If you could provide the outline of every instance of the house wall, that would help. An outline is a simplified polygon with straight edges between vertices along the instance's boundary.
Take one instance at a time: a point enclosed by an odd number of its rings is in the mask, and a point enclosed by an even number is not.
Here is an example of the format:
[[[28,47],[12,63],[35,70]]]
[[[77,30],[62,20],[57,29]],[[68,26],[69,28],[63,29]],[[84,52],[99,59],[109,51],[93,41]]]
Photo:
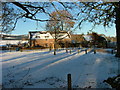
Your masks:
[[[54,39],[35,39],[33,40],[32,41],[32,47],[36,46],[49,47],[54,48]],[[57,42],[61,41],[59,42],[66,43],[66,42],[69,43],[71,42],[71,39],[63,39],[61,40],[60,40]],[[56,46],[57,48],[61,47],[58,43]]]
[[[47,31],[42,31],[40,32],[29,32],[30,44],[31,47],[37,46],[48,47],[54,48],[54,40],[55,42],[54,37],[55,36],[54,33],[46,32]],[[60,43],[59,42],[66,43],[67,42],[71,42],[70,35],[69,37],[68,33],[67,33],[61,32],[63,33],[56,34],[58,35],[57,39],[59,39],[59,40],[56,46],[56,47],[60,47]]]
[[[54,39],[34,39],[36,40],[32,40],[32,46],[38,46],[49,47],[53,47],[54,41]]]
[[[82,43],[80,42],[84,41],[84,37],[83,36],[78,34],[74,34],[74,36],[72,33],[71,38],[72,43]]]

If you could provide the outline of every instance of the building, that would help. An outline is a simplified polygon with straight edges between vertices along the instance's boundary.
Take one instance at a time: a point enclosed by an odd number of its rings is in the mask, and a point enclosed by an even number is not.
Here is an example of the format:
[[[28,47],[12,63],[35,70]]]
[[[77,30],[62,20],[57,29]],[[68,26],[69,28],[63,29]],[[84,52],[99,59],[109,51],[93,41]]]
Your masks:
[[[85,40],[87,41],[86,44],[87,47],[91,47],[95,46],[100,48],[101,47],[105,48],[106,46],[107,48],[107,40],[104,35],[102,35],[92,32],[94,33],[90,33],[86,35],[84,35]]]
[[[66,43],[70,43],[71,41],[70,35],[69,32],[64,31],[56,32],[56,35],[55,32],[49,31],[32,31],[30,32],[29,33],[29,42],[31,47],[49,47],[54,48],[55,42],[56,40],[56,43],[57,47],[61,47],[65,46]]]
[[[18,35],[4,34],[0,34],[0,49],[4,49],[12,47],[23,46],[23,47],[28,46],[28,35]]]
[[[84,39],[84,38],[82,34],[71,34],[71,37],[72,43],[80,43],[85,40]]]

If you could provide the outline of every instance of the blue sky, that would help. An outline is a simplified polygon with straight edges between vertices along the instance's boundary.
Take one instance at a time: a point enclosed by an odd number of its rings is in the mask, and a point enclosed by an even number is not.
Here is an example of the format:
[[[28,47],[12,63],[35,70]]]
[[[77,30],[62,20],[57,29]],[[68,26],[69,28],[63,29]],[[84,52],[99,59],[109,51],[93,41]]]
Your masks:
[[[13,34],[20,34],[18,35],[24,34],[28,34],[29,31],[37,31],[35,30],[40,31],[45,31],[45,22],[39,22],[37,26],[37,22],[35,21],[30,20],[26,20],[26,22],[22,21],[24,20],[19,20],[15,29],[12,33]],[[99,33],[100,34],[104,34],[108,36],[116,36],[116,32],[115,25],[114,25],[110,28],[106,28],[106,29],[101,25],[97,26],[92,30],[95,32]],[[81,29],[77,29],[73,32],[76,34],[83,34],[81,33],[87,34],[85,33],[89,32],[90,28],[91,28],[91,24],[90,23],[87,23],[83,24],[83,25]]]
[[[16,28],[15,29],[12,33],[13,34],[20,34],[18,35],[24,34],[28,34],[29,31],[37,31],[35,30],[40,31],[45,31],[45,26],[46,22],[39,22],[37,27],[37,22],[35,21],[26,19],[26,22],[25,19],[20,19],[17,24]],[[111,28],[107,28],[107,26],[105,31],[105,29],[102,25],[96,26],[93,30],[93,31],[98,33],[99,34],[105,34],[107,36],[116,36],[116,31],[114,23],[113,26]],[[77,29],[73,32],[76,34],[82,34],[82,33],[86,34],[90,30],[92,25],[90,24],[92,23],[85,23],[82,25],[82,29],[81,30]],[[42,14],[38,16],[40,19],[44,19],[48,18],[46,15]],[[56,2],[55,2],[57,6],[57,8],[58,6],[60,10],[61,8],[61,6]],[[50,12],[54,11],[53,10],[53,8],[49,9]],[[75,14],[76,9],[74,12]],[[72,11],[71,13],[73,13]],[[76,26],[75,24],[74,26]]]

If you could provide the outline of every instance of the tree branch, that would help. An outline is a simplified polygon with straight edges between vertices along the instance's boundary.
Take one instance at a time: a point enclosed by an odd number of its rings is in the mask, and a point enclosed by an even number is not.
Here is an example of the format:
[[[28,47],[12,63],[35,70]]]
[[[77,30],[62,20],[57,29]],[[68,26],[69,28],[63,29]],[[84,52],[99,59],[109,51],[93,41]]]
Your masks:
[[[25,11],[29,14],[31,14],[28,9],[25,8],[27,7],[25,7],[21,4],[18,2],[12,2],[12,3]]]

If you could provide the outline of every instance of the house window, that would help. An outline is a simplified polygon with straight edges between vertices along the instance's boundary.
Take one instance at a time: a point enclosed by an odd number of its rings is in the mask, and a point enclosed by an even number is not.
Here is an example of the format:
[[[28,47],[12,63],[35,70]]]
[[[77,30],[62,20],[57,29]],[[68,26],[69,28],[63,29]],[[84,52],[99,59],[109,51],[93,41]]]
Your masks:
[[[40,36],[36,36],[36,38],[40,38]]]
[[[49,38],[49,36],[45,36],[45,38]]]

